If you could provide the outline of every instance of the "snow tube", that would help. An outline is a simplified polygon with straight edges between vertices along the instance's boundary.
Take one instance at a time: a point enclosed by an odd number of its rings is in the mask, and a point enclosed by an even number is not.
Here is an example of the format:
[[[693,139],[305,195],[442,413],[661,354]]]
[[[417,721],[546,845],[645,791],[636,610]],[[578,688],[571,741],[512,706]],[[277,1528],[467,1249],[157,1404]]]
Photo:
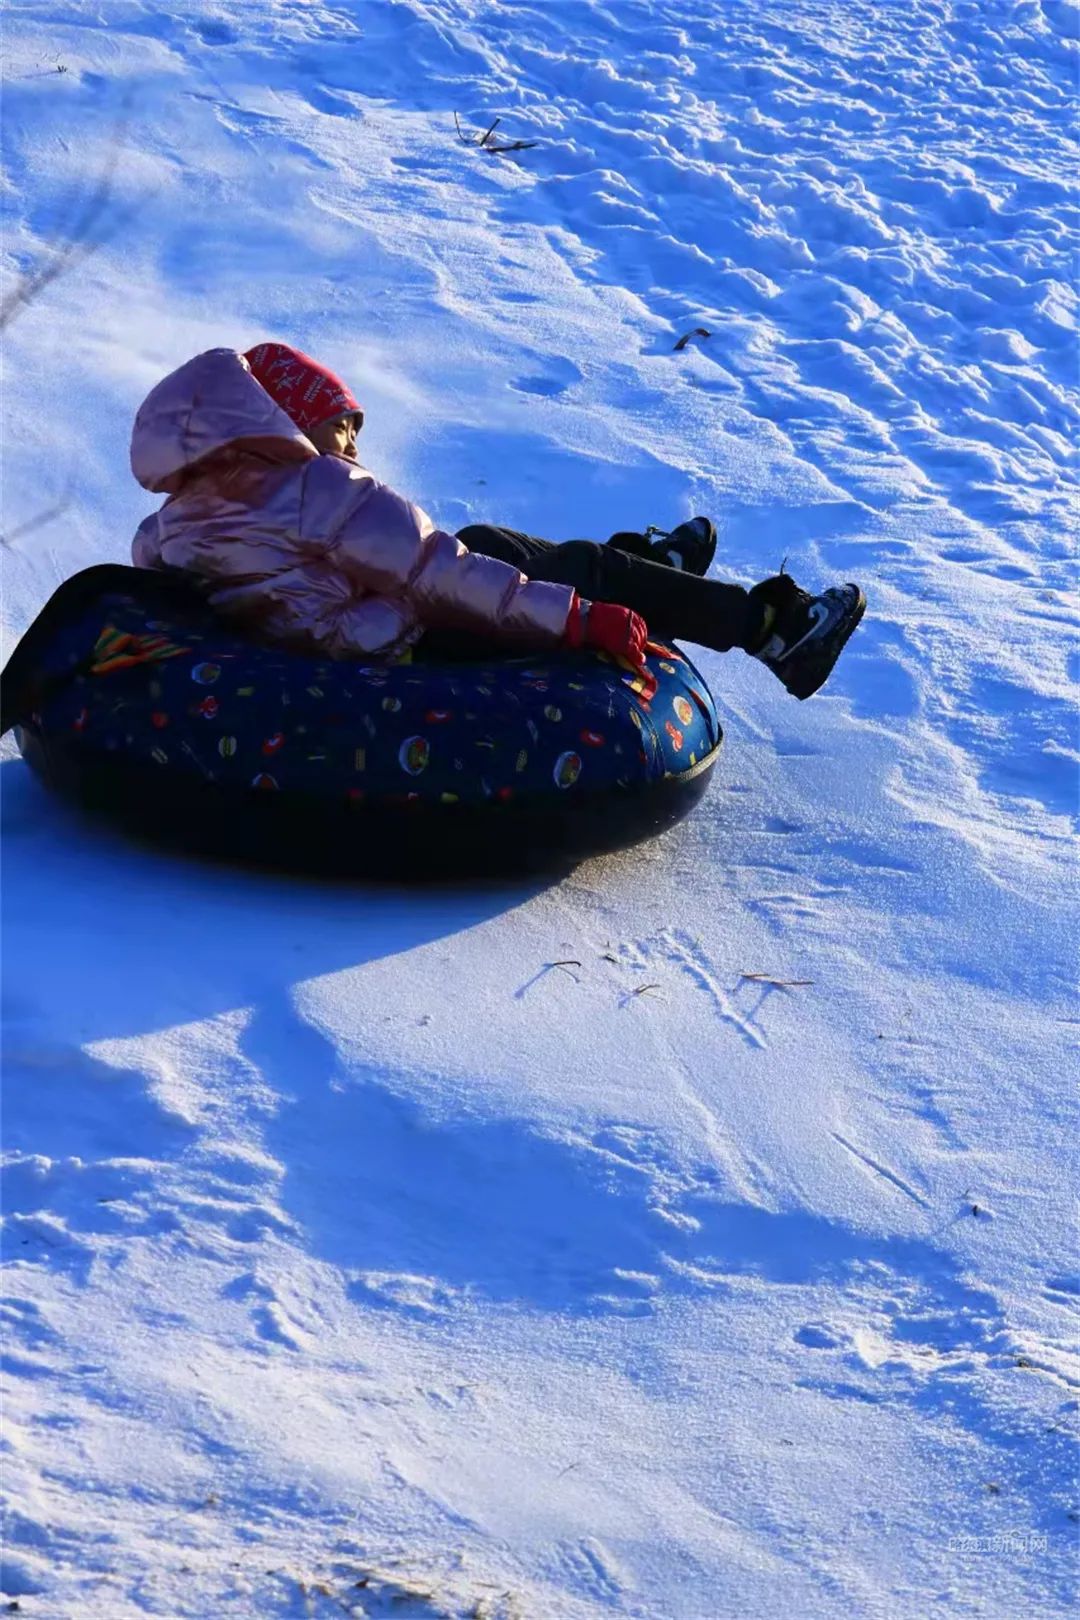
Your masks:
[[[3,729],[14,724],[21,755],[48,787],[136,833],[202,853],[322,873],[429,877],[529,871],[564,865],[659,834],[686,814],[706,788],[723,736],[713,702],[696,668],[677,648],[660,647],[648,657],[659,690],[646,702],[639,678],[601,655],[560,653],[511,658],[488,650],[476,661],[416,661],[389,666],[332,661],[253,643],[213,613],[190,581],[159,572],[103,564],[72,577],[58,590],[15,650],[3,676]]]

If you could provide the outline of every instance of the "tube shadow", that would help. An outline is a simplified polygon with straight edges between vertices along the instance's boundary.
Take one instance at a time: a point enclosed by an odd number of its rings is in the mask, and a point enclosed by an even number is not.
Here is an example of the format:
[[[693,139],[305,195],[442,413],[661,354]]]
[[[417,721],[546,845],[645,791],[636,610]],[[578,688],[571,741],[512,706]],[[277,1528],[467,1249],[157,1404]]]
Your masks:
[[[24,1046],[31,1027],[52,1047],[142,1034],[276,999],[294,982],[392,956],[467,929],[524,903],[556,879],[440,885],[428,889],[370,882],[338,883],[249,870],[158,852],[101,829],[49,795],[17,758],[0,764],[0,805],[5,855],[0,905],[4,960],[3,1010],[7,1029],[17,1028]]]

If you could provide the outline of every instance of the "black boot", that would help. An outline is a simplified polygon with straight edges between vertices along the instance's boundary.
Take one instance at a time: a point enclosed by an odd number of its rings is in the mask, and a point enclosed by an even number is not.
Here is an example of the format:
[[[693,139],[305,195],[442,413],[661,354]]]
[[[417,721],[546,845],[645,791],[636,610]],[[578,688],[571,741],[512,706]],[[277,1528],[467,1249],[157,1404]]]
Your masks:
[[[669,533],[655,542],[652,551],[655,560],[702,578],[706,574],[715,554],[717,542],[716,527],[708,517],[697,516],[682,523]]]
[[[652,528],[646,534],[624,531],[612,535],[606,544],[638,557],[703,577],[711,564],[717,544],[715,525],[707,517],[698,516],[679,525],[668,534]],[[652,535],[660,536],[653,541]]]
[[[866,604],[862,590],[854,583],[829,589],[815,597],[802,590],[789,575],[782,573],[755,585],[749,592],[750,599],[763,607],[764,619],[760,640],[746,649],[771,669],[788,691],[801,700],[810,697],[827,680],[845,644],[863,616]]]
[[[651,542],[647,535],[634,531],[620,531],[611,535],[605,544],[613,548],[645,560],[653,560],[653,550]]]

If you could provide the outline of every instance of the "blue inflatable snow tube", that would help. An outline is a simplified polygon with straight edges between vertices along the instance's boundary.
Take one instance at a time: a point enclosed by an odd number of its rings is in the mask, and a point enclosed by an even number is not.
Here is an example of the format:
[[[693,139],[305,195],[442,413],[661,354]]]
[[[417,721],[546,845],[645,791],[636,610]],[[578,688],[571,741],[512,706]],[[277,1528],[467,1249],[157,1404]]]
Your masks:
[[[663,646],[647,659],[658,689],[648,701],[635,674],[596,654],[491,655],[470,662],[418,661],[390,666],[331,661],[253,643],[213,614],[190,582],[160,573],[105,564],[67,580],[20,643],[4,674],[5,726],[15,723],[21,754],[45,783],[89,810],[105,814],[131,830],[196,851],[322,872],[425,877],[530,870],[563,865],[655,835],[682,817],[703,794],[723,736],[714,704],[702,677],[681,651]]]

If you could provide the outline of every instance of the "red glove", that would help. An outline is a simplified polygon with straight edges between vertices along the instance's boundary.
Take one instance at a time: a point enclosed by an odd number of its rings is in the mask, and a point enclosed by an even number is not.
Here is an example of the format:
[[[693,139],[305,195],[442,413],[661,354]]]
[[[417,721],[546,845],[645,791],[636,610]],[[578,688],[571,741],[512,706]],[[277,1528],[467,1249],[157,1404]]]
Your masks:
[[[633,668],[645,683],[647,698],[655,694],[657,684],[645,666],[645,652],[649,629],[642,617],[630,609],[611,603],[590,603],[575,594],[568,619],[564,638],[566,645],[575,650],[585,647],[604,652]]]

